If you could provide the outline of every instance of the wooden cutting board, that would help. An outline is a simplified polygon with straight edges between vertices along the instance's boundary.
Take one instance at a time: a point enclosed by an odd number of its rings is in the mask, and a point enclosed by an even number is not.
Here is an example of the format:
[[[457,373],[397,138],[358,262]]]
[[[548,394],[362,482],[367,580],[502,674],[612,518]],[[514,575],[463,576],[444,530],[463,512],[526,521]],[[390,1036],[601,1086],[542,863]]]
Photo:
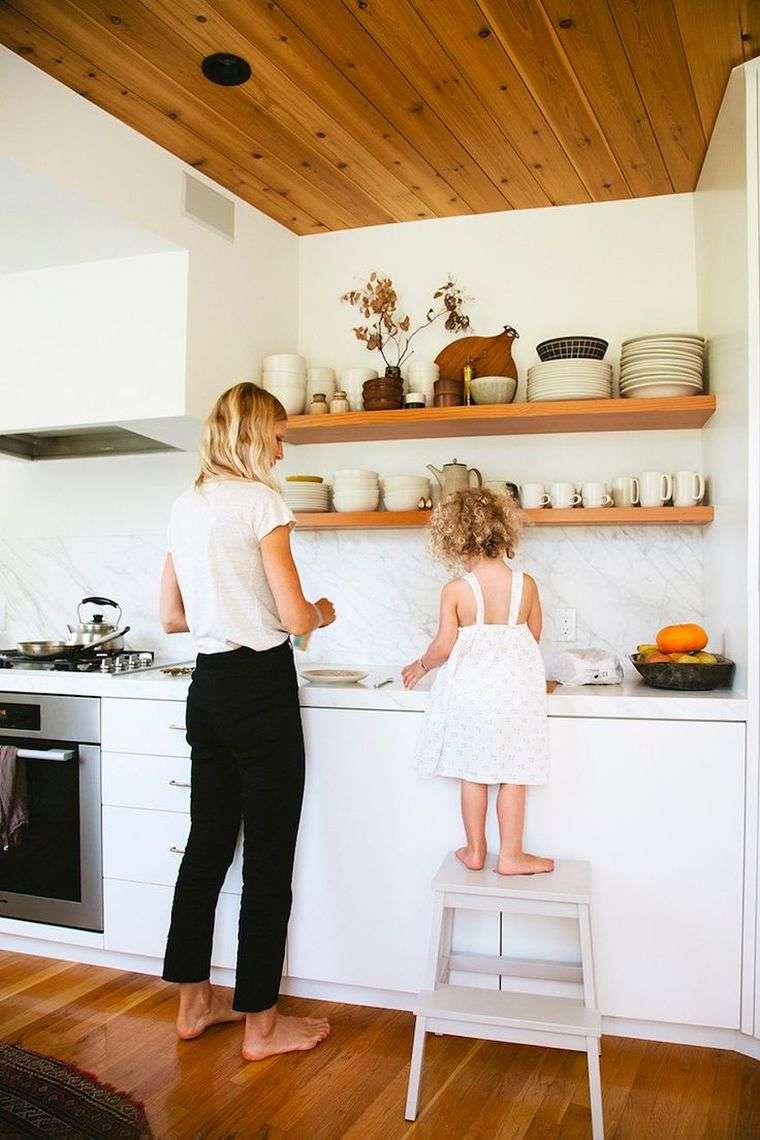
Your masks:
[[[495,336],[487,337],[468,336],[456,339],[441,350],[435,360],[438,365],[441,379],[462,379],[463,369],[469,359],[475,366],[475,376],[505,376],[517,379],[517,368],[512,357],[512,344],[519,334],[510,326],[505,326],[503,331]]]

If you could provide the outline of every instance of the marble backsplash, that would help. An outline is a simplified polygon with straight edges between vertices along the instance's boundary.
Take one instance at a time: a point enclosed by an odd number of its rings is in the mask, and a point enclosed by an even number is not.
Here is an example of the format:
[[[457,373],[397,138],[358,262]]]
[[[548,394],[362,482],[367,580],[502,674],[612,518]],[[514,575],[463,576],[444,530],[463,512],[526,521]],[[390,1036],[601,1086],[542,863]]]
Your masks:
[[[680,620],[699,620],[703,611],[702,549],[700,528],[661,527],[533,529],[525,534],[515,564],[533,574],[539,584],[544,612],[543,652],[547,655],[558,646],[556,613],[570,606],[577,611],[576,645],[607,647],[619,654],[630,671],[625,655],[639,642],[650,639],[661,625]],[[335,663],[366,664],[390,672],[419,654],[435,631],[439,592],[447,573],[426,554],[424,536],[418,531],[332,531],[296,533],[293,547],[307,596],[327,595],[335,602],[338,619],[333,627],[313,634],[306,659]],[[193,651],[189,635],[163,635],[157,619],[158,582],[166,544],[163,532],[147,531],[122,535],[0,539],[0,594],[6,609],[2,643],[5,647],[23,639],[53,637],[65,633],[66,622],[75,620],[76,601],[90,594],[112,597],[123,606],[125,622],[132,627],[126,641],[133,648],[153,648],[162,659],[188,659]]]

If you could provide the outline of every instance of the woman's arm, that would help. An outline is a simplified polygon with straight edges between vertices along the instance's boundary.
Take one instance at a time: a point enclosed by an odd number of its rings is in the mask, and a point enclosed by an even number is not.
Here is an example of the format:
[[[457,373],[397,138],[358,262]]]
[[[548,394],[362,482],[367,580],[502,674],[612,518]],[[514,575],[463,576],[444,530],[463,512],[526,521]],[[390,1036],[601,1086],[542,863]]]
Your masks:
[[[531,602],[526,621],[528,627],[536,642],[540,641],[542,629],[542,612],[538,589],[536,583],[530,576],[525,576],[531,587]]]
[[[264,569],[284,630],[293,635],[306,634],[317,628],[331,624],[336,619],[333,604],[323,597],[313,604],[305,598],[290,547],[290,526],[284,525],[275,528],[262,539],[260,545]]]
[[[177,579],[171,554],[167,553],[164,564],[161,578],[160,591],[159,610],[161,625],[165,632],[169,634],[189,631],[185,612],[183,599]]]
[[[456,642],[459,627],[456,604],[458,582],[451,582],[442,589],[438,630],[434,639],[418,660],[411,663],[402,670],[402,678],[405,688],[412,689],[426,673],[447,661]]]

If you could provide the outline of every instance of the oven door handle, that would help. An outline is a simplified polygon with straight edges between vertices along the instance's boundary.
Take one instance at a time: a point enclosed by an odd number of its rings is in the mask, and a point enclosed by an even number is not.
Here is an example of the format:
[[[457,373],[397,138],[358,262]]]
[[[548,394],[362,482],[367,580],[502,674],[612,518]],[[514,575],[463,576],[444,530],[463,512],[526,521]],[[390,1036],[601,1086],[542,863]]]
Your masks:
[[[74,749],[43,749],[19,748],[17,752],[18,759],[27,760],[45,760],[61,762],[66,762],[74,759],[76,752]]]

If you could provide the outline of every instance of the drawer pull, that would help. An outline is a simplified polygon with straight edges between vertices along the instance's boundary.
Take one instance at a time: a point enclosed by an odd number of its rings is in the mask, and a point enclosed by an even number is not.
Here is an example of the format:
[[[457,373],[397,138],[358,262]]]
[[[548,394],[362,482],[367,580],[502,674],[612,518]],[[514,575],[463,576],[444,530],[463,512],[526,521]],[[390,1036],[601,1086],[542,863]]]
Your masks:
[[[189,788],[191,787],[191,783],[187,782],[178,781],[174,779],[169,779],[169,785],[174,787]]]
[[[184,724],[172,723],[169,725],[169,729],[181,731],[186,731],[186,727]]]
[[[184,855],[186,850],[178,847],[172,844],[169,849],[171,853],[181,854]]]

